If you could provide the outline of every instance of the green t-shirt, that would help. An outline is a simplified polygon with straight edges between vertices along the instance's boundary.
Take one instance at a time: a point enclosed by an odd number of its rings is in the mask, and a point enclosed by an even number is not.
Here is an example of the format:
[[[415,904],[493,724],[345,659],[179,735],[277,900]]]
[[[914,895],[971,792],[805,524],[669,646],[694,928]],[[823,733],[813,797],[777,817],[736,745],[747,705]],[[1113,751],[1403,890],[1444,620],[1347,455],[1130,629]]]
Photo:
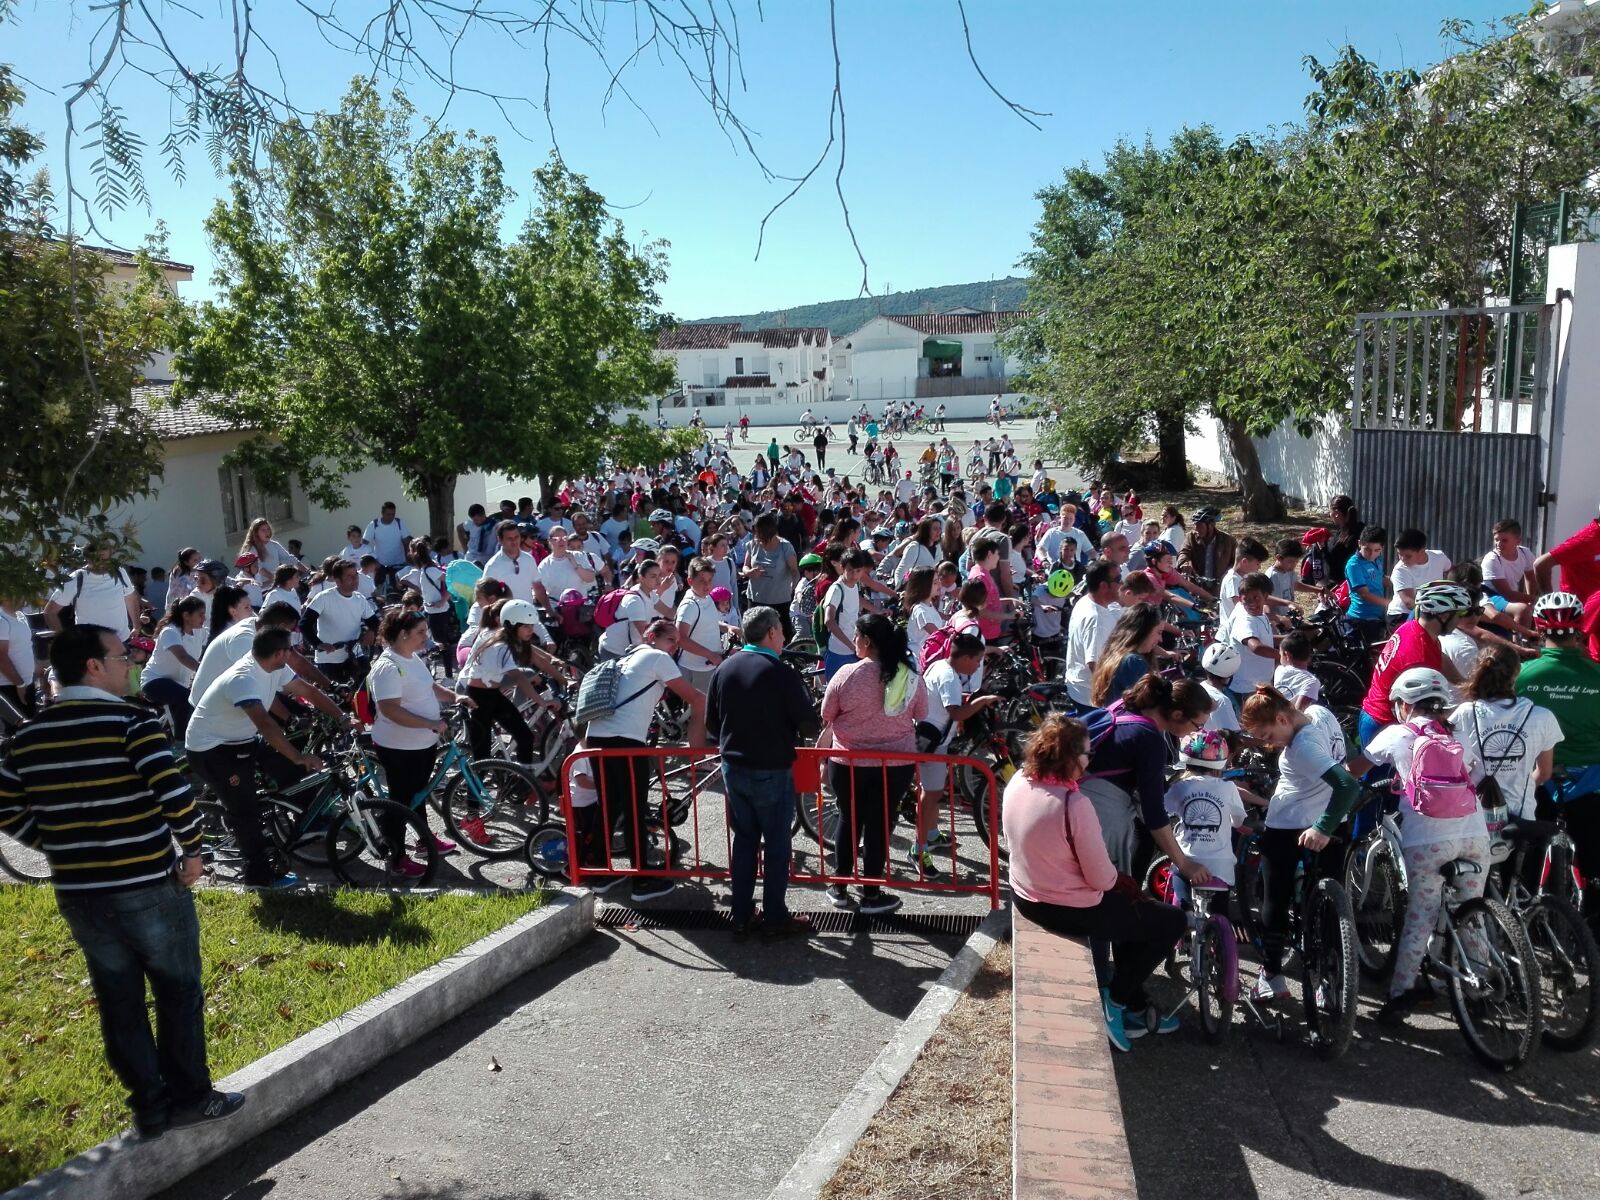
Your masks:
[[[1564,738],[1554,749],[1554,760],[1557,766],[1586,766],[1600,763],[1600,664],[1589,658],[1581,647],[1559,648],[1546,646],[1539,658],[1524,665],[1518,679],[1517,692],[1554,713]]]

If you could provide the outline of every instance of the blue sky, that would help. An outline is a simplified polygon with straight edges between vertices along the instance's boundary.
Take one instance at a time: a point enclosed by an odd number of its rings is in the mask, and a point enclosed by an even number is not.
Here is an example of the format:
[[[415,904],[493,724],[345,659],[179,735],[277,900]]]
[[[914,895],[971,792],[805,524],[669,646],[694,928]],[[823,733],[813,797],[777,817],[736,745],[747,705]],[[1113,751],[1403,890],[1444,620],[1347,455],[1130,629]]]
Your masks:
[[[838,25],[849,141],[844,186],[874,292],[1014,274],[1038,212],[1034,193],[1081,159],[1094,160],[1120,136],[1163,138],[1182,125],[1210,122],[1226,136],[1295,121],[1309,86],[1300,60],[1308,53],[1327,58],[1348,41],[1387,67],[1424,67],[1441,57],[1440,22],[1453,16],[1486,21],[1516,8],[1514,0],[1392,0],[1094,3],[1077,0],[973,0],[967,5],[975,49],[990,78],[1015,101],[1051,114],[1036,132],[1003,108],[968,63],[955,0],[839,0]],[[759,218],[792,185],[765,180],[749,155],[732,147],[674,64],[645,58],[628,78],[648,120],[619,98],[601,115],[605,76],[586,49],[553,38],[551,97],[556,133],[566,160],[618,206],[630,232],[669,239],[671,272],[663,293],[666,308],[686,318],[772,308],[855,295],[862,279],[832,187],[833,162],[770,223],[760,260],[754,260]],[[774,170],[796,175],[815,159],[825,139],[833,67],[823,0],[766,0],[762,22],[747,0],[739,3],[746,89],[733,102]],[[59,179],[65,86],[84,75],[97,18],[87,0],[17,0],[15,24],[0,27],[0,56],[26,76],[31,96],[22,116],[49,144],[44,162]],[[119,244],[137,244],[158,216],[169,225],[173,258],[198,266],[188,296],[204,295],[212,263],[201,222],[222,186],[198,152],[181,187],[151,159],[152,212],[129,208],[105,227]],[[293,99],[303,107],[332,107],[361,62],[322,43],[290,0],[256,4]],[[497,136],[510,184],[519,194],[507,217],[512,229],[525,213],[528,173],[551,149],[541,110],[514,112],[524,138],[488,101],[457,96],[447,121]],[[463,76],[488,89],[543,99],[543,49],[480,35],[462,46]],[[190,0],[202,23],[168,6],[169,36],[207,62],[231,53],[223,0]],[[168,129],[167,96],[127,72],[114,95],[152,146]],[[634,44],[614,5],[607,45],[619,59]],[[443,94],[425,82],[407,86],[422,111],[438,112]],[[351,16],[375,8],[376,0],[341,0]],[[530,0],[503,0],[492,8],[542,9]]]

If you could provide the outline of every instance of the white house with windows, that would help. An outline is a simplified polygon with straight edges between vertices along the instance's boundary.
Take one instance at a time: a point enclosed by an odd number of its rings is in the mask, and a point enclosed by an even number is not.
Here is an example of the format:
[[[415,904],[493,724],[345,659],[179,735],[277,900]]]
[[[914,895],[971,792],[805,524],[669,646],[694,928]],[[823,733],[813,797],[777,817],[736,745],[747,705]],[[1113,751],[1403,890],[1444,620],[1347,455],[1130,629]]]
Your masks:
[[[878,316],[835,344],[833,366],[835,395],[871,405],[890,400],[913,399],[944,401],[952,413],[969,406],[952,402],[963,397],[986,397],[1010,393],[1009,378],[1021,365],[1006,358],[997,345],[1004,328],[1024,315],[1016,312],[956,311],[938,314],[889,314]]]
[[[831,334],[823,327],[780,327],[749,331],[734,323],[687,324],[664,330],[658,338],[657,357],[675,361],[676,387],[657,402],[660,414],[670,425],[685,425],[697,410],[709,425],[717,425],[748,412],[753,423],[765,424],[774,418],[768,416],[772,406],[812,408],[829,398]]]

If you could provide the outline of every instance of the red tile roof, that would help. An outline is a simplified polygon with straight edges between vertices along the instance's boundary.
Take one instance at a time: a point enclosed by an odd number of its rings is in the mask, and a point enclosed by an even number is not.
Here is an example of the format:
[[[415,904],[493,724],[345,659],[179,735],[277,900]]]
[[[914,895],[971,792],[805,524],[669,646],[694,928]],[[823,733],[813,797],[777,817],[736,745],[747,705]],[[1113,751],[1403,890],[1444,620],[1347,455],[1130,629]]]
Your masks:
[[[662,330],[658,336],[658,349],[665,350],[718,349],[727,347],[732,336],[740,332],[741,328],[737,323],[709,323],[681,325]]]
[[[82,249],[100,255],[115,265],[131,267],[137,265],[137,253],[117,248],[93,245],[79,241],[78,245]],[[153,259],[156,266],[171,270],[193,273],[194,267],[190,265],[161,259]],[[51,241],[61,241],[52,237]]]
[[[903,325],[929,336],[947,336],[974,333],[995,333],[1029,314],[1019,311],[936,314],[884,314],[886,319]]]
[[[172,387],[171,383],[154,383],[133,388],[134,403],[150,417],[158,436],[165,442],[209,434],[240,431],[249,427],[229,419],[203,412],[193,400],[176,405],[171,398]]]
[[[664,351],[716,349],[726,349],[733,342],[758,344],[768,348],[794,347],[802,344],[820,346],[828,344],[829,332],[825,327],[775,327],[756,330],[746,330],[736,323],[706,323],[681,325],[660,331],[657,348]]]

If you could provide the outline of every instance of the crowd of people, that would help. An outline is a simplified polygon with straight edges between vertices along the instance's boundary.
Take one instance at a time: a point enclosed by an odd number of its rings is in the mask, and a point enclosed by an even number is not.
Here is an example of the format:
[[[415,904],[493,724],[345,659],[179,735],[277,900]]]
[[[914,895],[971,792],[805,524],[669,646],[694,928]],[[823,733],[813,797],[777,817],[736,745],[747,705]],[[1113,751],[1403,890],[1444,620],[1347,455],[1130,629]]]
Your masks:
[[[420,805],[457,703],[476,759],[500,730],[524,763],[535,753],[525,707],[553,704],[582,677],[594,696],[577,751],[644,749],[658,711],[676,709],[685,743],[718,747],[727,777],[736,926],[776,935],[809,927],[785,902],[794,748],[812,742],[839,750],[825,781],[834,795],[853,798],[832,861],[831,904],[875,915],[900,905],[886,885],[896,870],[936,878],[949,771],[894,756],[948,750],[961,727],[1000,701],[983,687],[986,668],[1010,642],[1024,640],[1062,681],[1067,706],[1036,731],[1002,804],[1017,908],[1049,927],[1110,942],[1105,995],[1108,1034],[1117,1045],[1154,1028],[1143,981],[1177,934],[1173,909],[1128,894],[1140,857],[1163,852],[1188,884],[1232,883],[1231,829],[1262,809],[1266,934],[1256,998],[1268,1003],[1288,992],[1281,972],[1294,872],[1302,850],[1322,850],[1356,804],[1359,776],[1385,763],[1405,778],[1417,745],[1458,744],[1474,778],[1497,778],[1510,819],[1549,812],[1554,771],[1581,862],[1600,862],[1600,520],[1542,556],[1523,548],[1515,521],[1499,521],[1482,561],[1453,564],[1410,528],[1391,539],[1340,496],[1325,528],[1270,546],[1225,532],[1216,508],[1147,516],[1134,492],[1059,488],[1040,460],[1026,476],[1008,436],[976,442],[966,455],[940,436],[909,466],[865,424],[862,452],[831,468],[776,440],[744,463],[709,438],[679,463],[604,467],[536,505],[530,496],[472,508],[447,538],[414,537],[389,503],[318,561],[256,519],[232,556],[186,547],[168,570],[137,571],[94,546],[39,604],[0,602],[0,700],[21,725],[0,775],[0,831],[44,848],[59,892],[88,907],[195,879],[193,783],[216,794],[244,858],[244,882],[269,888],[296,884],[262,835],[257,778],[291,779],[321,764],[284,737],[281,721],[299,704],[354,726],[351,698],[361,691],[390,796]],[[629,878],[636,903],[674,890],[662,874],[611,874],[613,832],[636,869],[659,867],[666,857],[641,836],[652,783],[643,757],[568,758],[575,824],[571,849],[603,892]],[[1377,652],[1354,730],[1322,701],[1313,640],[1297,603],[1309,596]],[[1405,816],[1407,867],[1428,880],[1451,858],[1487,858],[1490,833],[1481,811],[1438,817],[1419,799]],[[198,1104],[226,1110],[193,1063],[181,1079],[115,1054],[142,1127],[158,1130]],[[58,763],[51,749],[64,724],[113,722],[120,756]],[[1276,784],[1268,797],[1245,794],[1221,774],[1242,743],[1276,754]],[[1399,1019],[1417,999],[1418,938],[1409,915],[1385,1018]],[[917,814],[904,867],[888,863],[899,798],[912,793]],[[787,647],[818,659],[823,688],[815,699],[779,656]],[[90,958],[101,1003],[127,1006],[127,978]],[[896,463],[890,487],[852,478],[879,452]],[[156,1001],[159,1014],[192,1013],[187,981]],[[1413,890],[1417,929],[1430,928],[1437,887]],[[764,911],[754,907],[756,851],[765,845]],[[151,842],[147,855],[102,854],[134,836]],[[47,674],[33,652],[37,633],[53,633]],[[392,865],[400,876],[422,872],[399,844]],[[173,768],[166,728],[188,757],[185,772]],[[130,826],[118,808],[150,801]],[[41,819],[64,804],[82,820]]]

